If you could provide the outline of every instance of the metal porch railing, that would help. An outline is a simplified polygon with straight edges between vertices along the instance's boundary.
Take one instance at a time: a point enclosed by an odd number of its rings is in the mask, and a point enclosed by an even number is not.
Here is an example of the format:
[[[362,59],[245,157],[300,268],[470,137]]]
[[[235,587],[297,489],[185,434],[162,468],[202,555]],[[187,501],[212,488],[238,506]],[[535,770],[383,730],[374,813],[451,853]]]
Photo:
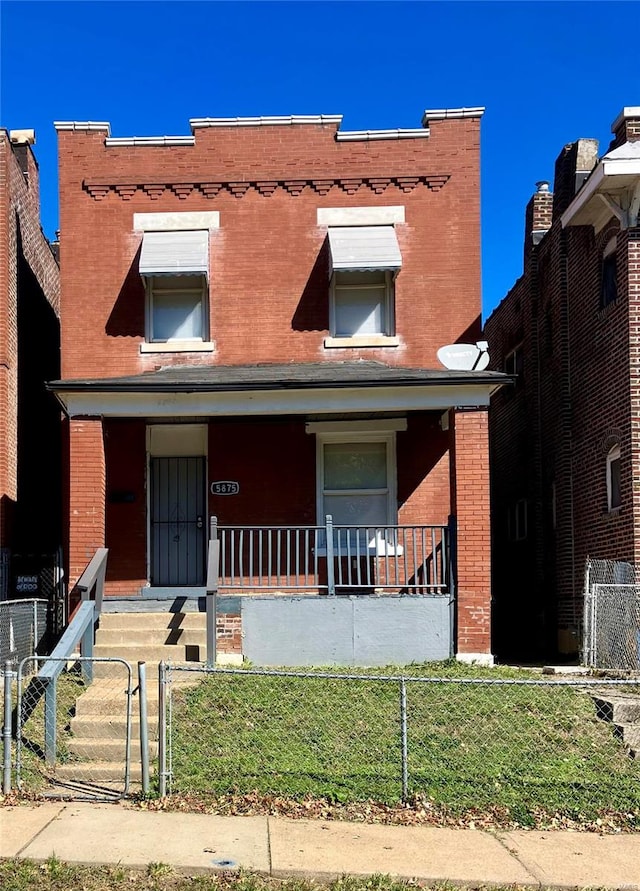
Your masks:
[[[290,591],[316,591],[330,594],[391,592],[421,594],[448,594],[452,588],[452,528],[447,525],[391,525],[371,527],[333,524],[331,516],[327,515],[324,526],[274,526],[218,525],[216,516],[211,518],[210,539],[219,541],[219,590]]]

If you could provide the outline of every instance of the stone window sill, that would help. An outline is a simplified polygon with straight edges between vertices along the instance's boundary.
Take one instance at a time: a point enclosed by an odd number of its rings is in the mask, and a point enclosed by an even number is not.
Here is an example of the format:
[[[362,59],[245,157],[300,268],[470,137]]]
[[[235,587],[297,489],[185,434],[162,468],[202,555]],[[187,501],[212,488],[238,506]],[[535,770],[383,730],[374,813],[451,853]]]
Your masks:
[[[157,342],[145,342],[140,344],[140,354],[167,353],[202,352],[211,352],[215,351],[215,342],[193,341],[177,341]]]
[[[338,348],[363,348],[390,347],[394,348],[400,346],[400,341],[399,337],[382,335],[372,335],[368,336],[338,337],[327,337],[323,340],[325,349]]]

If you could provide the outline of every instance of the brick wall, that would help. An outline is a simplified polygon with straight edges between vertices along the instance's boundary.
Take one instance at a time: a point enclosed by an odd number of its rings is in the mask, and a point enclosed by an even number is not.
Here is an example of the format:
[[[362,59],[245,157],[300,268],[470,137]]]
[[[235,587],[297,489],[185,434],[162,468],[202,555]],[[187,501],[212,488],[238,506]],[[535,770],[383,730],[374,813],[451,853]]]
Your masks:
[[[456,654],[491,654],[491,603],[489,469],[488,436],[488,415],[486,411],[455,412],[454,422],[455,512],[457,523],[457,608]]]
[[[39,184],[37,163],[30,146],[12,147],[6,130],[0,130],[0,547],[12,544],[12,526],[18,492],[18,289],[20,263],[26,263],[55,314],[59,312],[59,276],[58,267],[40,226]]]
[[[316,437],[306,433],[303,419],[252,418],[209,421],[208,480],[234,480],[240,483],[240,494],[231,497],[208,494],[208,513],[217,517],[220,525],[316,525]],[[131,595],[147,584],[146,424],[143,420],[108,419],[104,421],[105,478],[106,492],[105,541],[109,551],[106,591],[111,595]],[[397,482],[399,523],[404,524],[446,524],[453,509],[449,485],[449,433],[441,431],[439,413],[423,412],[409,416],[407,431],[397,434]],[[91,466],[99,443],[76,436],[73,445],[73,467]],[[77,518],[87,516],[93,528],[88,540],[97,532],[93,510],[84,508],[75,514]],[[85,485],[84,478],[75,473],[73,485]]]
[[[106,487],[105,454],[101,419],[71,419],[69,423],[69,458],[70,476],[69,499],[69,589],[74,585],[99,547],[105,547],[105,503]]]
[[[580,182],[575,166],[587,168],[594,156],[594,140],[581,140],[564,148],[555,168],[561,193],[555,196],[553,226],[526,258],[523,276],[485,323],[494,368],[502,369],[511,343],[521,340],[524,357],[524,376],[514,396],[503,390],[494,398],[491,411],[492,485],[496,616],[501,627],[498,636],[504,651],[553,656],[557,646],[565,653],[577,649],[576,631],[581,615],[585,558],[633,560],[637,549],[635,530],[640,505],[634,481],[638,458],[637,427],[640,318],[638,314],[637,230],[622,231],[614,216],[597,233],[592,226],[570,226],[563,230],[559,218],[572,199],[572,191]],[[503,523],[510,504],[519,496],[528,499],[530,525],[526,541],[510,542]],[[606,307],[601,306],[602,259],[606,246],[616,238],[618,298]],[[621,448],[621,508],[608,510],[605,457],[615,444]]]
[[[159,362],[158,356],[139,356],[139,345],[144,336],[144,295],[136,264],[142,236],[132,230],[134,212],[220,211],[222,227],[210,237],[210,334],[218,349],[210,356],[162,355],[162,364],[193,362],[225,363],[338,360],[363,357],[398,364],[438,367],[435,354],[440,345],[480,333],[478,119],[433,122],[428,139],[336,142],[333,126],[235,127],[197,130],[194,147],[104,147],[105,132],[60,131],[61,255],[64,297],[63,331],[63,377],[119,375],[153,369]],[[322,343],[328,327],[328,275],[324,245],[327,230],[316,225],[318,207],[405,205],[407,222],[396,227],[404,264],[396,283],[396,323],[402,346],[394,349],[325,350]]]

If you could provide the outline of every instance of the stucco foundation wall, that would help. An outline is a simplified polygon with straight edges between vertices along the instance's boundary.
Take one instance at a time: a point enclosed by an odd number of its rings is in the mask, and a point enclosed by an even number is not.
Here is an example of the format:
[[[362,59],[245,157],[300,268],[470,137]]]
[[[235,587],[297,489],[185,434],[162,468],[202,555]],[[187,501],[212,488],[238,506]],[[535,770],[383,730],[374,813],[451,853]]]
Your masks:
[[[385,597],[375,598],[352,596],[334,598],[305,596],[301,597],[264,598],[255,597],[242,599],[243,656],[255,664],[261,666],[378,666],[440,660],[450,658],[452,634],[449,597]]]

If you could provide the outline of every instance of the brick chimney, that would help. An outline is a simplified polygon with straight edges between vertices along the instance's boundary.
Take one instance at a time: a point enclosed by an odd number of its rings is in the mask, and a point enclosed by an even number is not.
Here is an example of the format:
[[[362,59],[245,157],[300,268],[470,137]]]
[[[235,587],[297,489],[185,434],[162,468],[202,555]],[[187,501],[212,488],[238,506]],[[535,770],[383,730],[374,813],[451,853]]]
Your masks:
[[[553,213],[553,195],[549,188],[549,181],[538,181],[536,185],[536,191],[527,205],[525,215],[525,230],[524,257],[525,265],[531,252],[531,248],[539,244],[545,234],[552,227]]]
[[[556,161],[554,179],[554,193],[553,216],[557,217],[565,211],[597,163],[599,142],[595,139],[581,138],[575,142],[565,145]]]
[[[614,138],[609,147],[608,152],[627,142],[635,141],[640,139],[640,106],[631,106],[629,107],[624,107],[612,124],[611,128]]]

